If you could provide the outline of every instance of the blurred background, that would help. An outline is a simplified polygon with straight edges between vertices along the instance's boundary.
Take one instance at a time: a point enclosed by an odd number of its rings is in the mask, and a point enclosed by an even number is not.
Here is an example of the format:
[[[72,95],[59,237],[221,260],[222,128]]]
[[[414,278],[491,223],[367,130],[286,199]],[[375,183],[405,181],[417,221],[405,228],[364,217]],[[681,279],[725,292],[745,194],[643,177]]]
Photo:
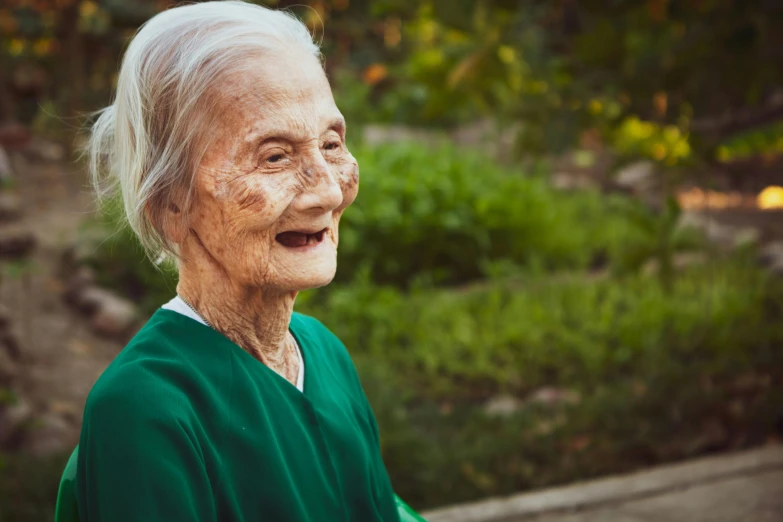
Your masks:
[[[332,286],[300,295],[297,310],[317,316],[343,340],[353,355],[381,427],[384,457],[397,492],[418,510],[577,481],[702,455],[776,443],[783,428],[783,3],[778,0],[294,0],[262,3],[292,9],[322,41],[326,67],[363,175],[360,196],[343,218],[337,278]],[[140,24],[172,3],[153,0],[4,0],[0,5],[0,506],[1,522],[50,521],[60,472],[78,437],[84,400],[95,379],[155,308],[175,294],[176,275],[165,265],[158,270],[144,256],[131,233],[119,227],[116,205],[97,211],[78,152],[89,113],[110,103],[123,50]]]

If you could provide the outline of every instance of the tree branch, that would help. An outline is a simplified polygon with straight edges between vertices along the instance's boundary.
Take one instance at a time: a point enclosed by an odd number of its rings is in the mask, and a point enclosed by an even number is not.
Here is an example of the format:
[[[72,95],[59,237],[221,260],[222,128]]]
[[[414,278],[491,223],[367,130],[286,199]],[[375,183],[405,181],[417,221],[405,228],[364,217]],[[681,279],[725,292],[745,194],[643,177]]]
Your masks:
[[[764,107],[748,108],[731,111],[715,118],[705,118],[693,120],[690,127],[691,131],[718,139],[722,139],[735,134],[783,119],[783,91],[776,91]]]

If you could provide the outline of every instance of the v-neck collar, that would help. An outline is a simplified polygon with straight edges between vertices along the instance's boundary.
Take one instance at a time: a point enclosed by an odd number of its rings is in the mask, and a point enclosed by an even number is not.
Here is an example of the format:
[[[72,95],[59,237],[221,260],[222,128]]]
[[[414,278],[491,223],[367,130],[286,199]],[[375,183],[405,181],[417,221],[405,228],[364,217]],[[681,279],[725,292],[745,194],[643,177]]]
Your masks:
[[[253,361],[249,364],[257,364],[265,371],[272,375],[273,380],[278,379],[303,396],[309,397],[308,390],[311,386],[312,380],[312,367],[308,362],[309,356],[306,352],[305,343],[294,324],[297,320],[296,314],[293,314],[288,329],[297,344],[301,362],[302,386],[302,390],[254,357],[244,349],[220,332],[209,326],[202,320],[197,319],[189,314],[183,314],[175,307],[160,307],[154,314],[153,318],[159,314],[167,318],[173,318],[180,324],[184,326],[195,326],[210,332],[216,336],[223,342],[230,344],[232,349],[239,352],[237,356],[242,358],[246,357]]]

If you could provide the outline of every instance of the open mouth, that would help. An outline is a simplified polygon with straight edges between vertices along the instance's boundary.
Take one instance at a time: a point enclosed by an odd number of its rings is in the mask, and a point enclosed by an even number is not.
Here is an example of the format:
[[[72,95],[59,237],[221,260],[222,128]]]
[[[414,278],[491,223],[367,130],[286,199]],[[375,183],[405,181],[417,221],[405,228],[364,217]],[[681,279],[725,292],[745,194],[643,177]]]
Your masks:
[[[320,244],[324,239],[327,228],[321,230],[313,233],[298,231],[290,231],[277,234],[275,238],[277,242],[286,247],[293,248],[298,248]]]

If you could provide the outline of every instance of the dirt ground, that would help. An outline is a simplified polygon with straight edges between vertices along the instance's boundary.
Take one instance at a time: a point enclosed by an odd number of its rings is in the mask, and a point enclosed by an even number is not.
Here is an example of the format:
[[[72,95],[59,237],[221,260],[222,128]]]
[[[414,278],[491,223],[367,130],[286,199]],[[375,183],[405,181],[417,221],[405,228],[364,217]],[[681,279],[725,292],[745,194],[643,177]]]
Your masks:
[[[67,305],[62,298],[65,282],[58,273],[63,252],[78,239],[85,220],[94,210],[95,206],[84,171],[75,164],[41,163],[20,163],[16,169],[16,187],[22,203],[23,214],[20,221],[13,225],[29,227],[37,237],[38,243],[28,262],[21,266],[5,264],[0,293],[0,302],[8,308],[21,343],[22,362],[18,379],[19,396],[32,408],[36,418],[27,446],[34,451],[43,453],[69,447],[77,442],[85,399],[94,382],[122,347],[118,342],[96,336],[90,330],[86,321]]]

